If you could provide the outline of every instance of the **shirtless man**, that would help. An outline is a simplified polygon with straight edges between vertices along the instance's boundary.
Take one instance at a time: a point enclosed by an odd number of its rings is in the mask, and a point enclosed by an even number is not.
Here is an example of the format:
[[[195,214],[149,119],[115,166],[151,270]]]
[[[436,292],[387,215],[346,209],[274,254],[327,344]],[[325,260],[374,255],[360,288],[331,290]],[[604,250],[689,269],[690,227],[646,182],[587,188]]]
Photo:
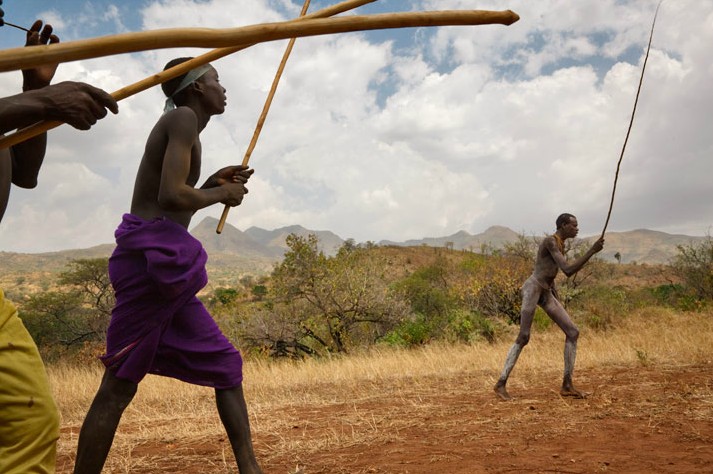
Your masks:
[[[562,330],[566,336],[564,351],[564,377],[560,393],[564,396],[584,398],[584,394],[576,389],[571,381],[575,363],[577,343],[579,331],[558,299],[554,281],[560,269],[569,277],[579,271],[589,260],[594,255],[603,249],[604,239],[599,238],[585,254],[572,263],[568,263],[564,256],[564,240],[576,237],[578,233],[578,222],[574,215],[563,213],[556,220],[557,231],[552,235],[545,238],[539,247],[533,273],[524,284],[522,288],[522,298],[520,330],[517,338],[507,355],[503,371],[494,388],[495,393],[503,400],[510,400],[511,398],[506,389],[507,380],[522,350],[529,341],[532,322],[537,305],[541,306],[548,315]]]
[[[56,442],[59,435],[59,415],[51,393],[45,370],[38,349],[19,317],[16,309],[0,290],[0,473],[55,473]],[[86,130],[107,114],[107,108],[114,113],[118,112],[116,101],[106,92],[84,83],[70,82],[49,85],[57,66],[47,65],[23,71],[23,93],[0,99],[0,134],[44,120],[57,120],[68,123],[79,129]],[[11,185],[29,189],[37,186],[37,179],[45,155],[47,136],[42,134],[24,142],[0,150],[0,222],[3,218],[9,199]],[[31,46],[58,42],[59,38],[53,34],[51,25],[44,25],[38,20],[30,27],[25,44]]]
[[[107,351],[102,358],[106,371],[80,432],[75,470],[76,474],[97,474],[101,472],[122,414],[135,395],[139,382],[149,373],[172,377],[191,383],[214,388],[218,412],[226,430],[241,474],[258,474],[262,472],[254,456],[247,410],[242,388],[242,358],[195,295],[207,282],[205,264],[207,257],[201,244],[187,232],[188,226],[195,211],[217,203],[238,206],[247,190],[244,185],[253,172],[245,166],[231,166],[217,171],[199,188],[195,188],[201,169],[201,143],[199,135],[213,115],[223,114],[226,103],[225,90],[219,82],[217,71],[210,65],[198,67],[162,85],[167,101],[166,110],[149,135],[136,179],[130,214],[125,214],[115,234],[117,246],[109,262],[109,274],[115,291],[116,301],[107,335]],[[191,58],[180,58],[167,63],[167,69]]]

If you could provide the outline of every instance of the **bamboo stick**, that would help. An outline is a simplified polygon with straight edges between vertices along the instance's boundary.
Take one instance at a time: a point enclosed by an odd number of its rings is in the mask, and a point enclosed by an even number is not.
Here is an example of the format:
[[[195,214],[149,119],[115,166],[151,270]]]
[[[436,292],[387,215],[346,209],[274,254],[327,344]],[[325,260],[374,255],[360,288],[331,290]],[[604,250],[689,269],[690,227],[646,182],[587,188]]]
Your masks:
[[[137,82],[111,93],[115,100],[120,101],[154,86],[186,73],[199,66],[212,62],[225,56],[247,48],[256,44],[257,43],[233,47],[218,48]],[[21,129],[0,139],[0,149],[9,147],[60,126],[64,122],[56,121],[45,121]],[[322,18],[336,15],[376,1],[377,0],[348,0],[297,19]]]
[[[518,20],[519,16],[511,11],[452,10],[364,15],[323,19],[293,20],[282,22],[260,24],[231,29],[177,28],[118,34],[91,39],[36,46],[32,48],[13,48],[0,52],[0,72],[28,68],[47,63],[58,63],[147,50],[182,47],[203,47],[210,48],[236,46],[292,38],[378,29],[467,25],[501,24],[510,25]]]
[[[284,53],[273,81],[262,111],[260,115],[252,137],[243,159],[242,165],[247,166],[250,158],[255,147],[260,133],[262,129],[268,112],[287,61],[293,48],[296,38],[291,38]],[[216,229],[216,234],[221,234],[223,230],[231,206],[225,205]],[[299,17],[304,17],[310,4],[310,0],[305,0]]]

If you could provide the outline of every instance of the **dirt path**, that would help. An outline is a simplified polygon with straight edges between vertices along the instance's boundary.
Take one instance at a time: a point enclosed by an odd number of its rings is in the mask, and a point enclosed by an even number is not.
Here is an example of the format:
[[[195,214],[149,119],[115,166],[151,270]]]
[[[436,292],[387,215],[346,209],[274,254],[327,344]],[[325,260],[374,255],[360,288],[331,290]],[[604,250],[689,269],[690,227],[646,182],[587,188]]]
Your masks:
[[[579,387],[592,393],[586,400],[563,399],[557,394],[557,377],[546,380],[512,380],[510,390],[515,400],[501,403],[483,384],[483,374],[401,381],[393,386],[375,386],[369,397],[350,400],[338,399],[326,406],[295,405],[271,416],[281,419],[283,430],[266,434],[258,431],[254,442],[266,474],[293,474],[299,465],[305,474],[414,473],[468,474],[473,473],[694,473],[713,472],[713,362],[698,366],[615,368],[577,371],[576,377]],[[172,443],[150,443],[139,446],[132,452],[134,467],[128,470],[109,469],[105,472],[175,473],[228,473],[232,457],[224,437]],[[58,473],[70,473],[71,462],[67,454],[60,454]]]

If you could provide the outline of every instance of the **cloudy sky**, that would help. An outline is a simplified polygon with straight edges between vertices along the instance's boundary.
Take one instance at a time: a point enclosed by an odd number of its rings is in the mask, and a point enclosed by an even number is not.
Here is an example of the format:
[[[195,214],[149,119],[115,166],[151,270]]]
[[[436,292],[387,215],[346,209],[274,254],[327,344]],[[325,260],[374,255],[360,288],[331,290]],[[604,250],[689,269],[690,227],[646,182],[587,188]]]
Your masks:
[[[475,234],[497,224],[535,236],[553,230],[555,216],[564,211],[578,215],[583,236],[599,233],[605,221],[617,163],[631,115],[656,0],[433,0],[411,1],[382,0],[356,11],[362,13],[456,9],[514,10],[522,19],[513,25],[411,29],[305,38],[297,40],[250,164],[256,169],[243,205],[231,211],[228,222],[242,230],[254,225],[268,230],[295,224],[363,242],[445,236],[463,230]],[[661,6],[633,129],[626,149],[609,230],[622,231],[644,228],[691,235],[709,235],[713,221],[713,65],[713,0],[665,0]],[[0,229],[0,250],[32,253],[113,243],[113,232],[123,212],[128,211],[134,179],[148,133],[162,112],[163,97],[157,87],[120,102],[120,115],[109,117],[86,133],[64,126],[50,132],[50,143],[37,190],[14,189]],[[64,41],[123,32],[172,27],[233,27],[296,18],[302,5],[291,0],[5,0],[6,21],[28,25],[37,17],[51,23]],[[203,179],[220,167],[241,162],[287,41],[264,43],[215,62],[228,95],[227,113],[213,119],[203,133]],[[62,64],[55,80],[84,80],[111,92],[160,71],[170,58],[203,53],[204,49],[169,49]],[[0,28],[0,48],[20,46],[25,36],[18,29]],[[21,88],[19,72],[0,73],[0,88],[6,96]],[[197,212],[193,224],[221,214],[222,204]],[[311,12],[335,2],[312,0]]]

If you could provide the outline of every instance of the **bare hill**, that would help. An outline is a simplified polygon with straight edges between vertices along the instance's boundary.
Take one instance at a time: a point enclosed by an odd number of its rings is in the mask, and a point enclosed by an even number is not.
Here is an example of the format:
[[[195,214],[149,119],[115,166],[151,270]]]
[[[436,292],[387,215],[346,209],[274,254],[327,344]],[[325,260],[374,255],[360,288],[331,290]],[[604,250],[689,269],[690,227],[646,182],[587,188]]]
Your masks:
[[[319,249],[327,255],[334,255],[345,241],[342,238],[330,231],[307,229],[299,225],[293,225],[280,228],[270,231],[256,227],[250,227],[244,232],[276,252],[278,252],[281,257],[288,248],[286,244],[286,238],[291,234],[306,237],[312,233],[319,239]]]
[[[456,250],[468,250],[478,252],[485,247],[496,248],[501,248],[506,243],[516,241],[518,237],[517,233],[506,227],[502,226],[492,226],[480,234],[472,235],[465,231],[460,231],[454,234],[443,237],[431,237],[415,240],[409,240],[402,242],[397,242],[384,240],[379,242],[379,245],[410,246],[418,246],[423,245],[435,247],[444,247],[449,246]]]
[[[668,263],[678,254],[678,246],[700,243],[708,237],[695,237],[661,232],[643,229],[624,232],[610,232],[605,235],[605,247],[600,256],[606,261],[615,261],[615,255],[618,251],[621,257],[621,262],[626,263],[634,262],[655,264]],[[586,239],[591,240],[599,236]]]
[[[218,220],[208,217],[191,229],[191,233],[203,243],[209,255],[208,267],[210,272],[221,280],[233,278],[248,274],[261,275],[269,273],[276,262],[281,260],[287,248],[285,241],[289,234],[304,236],[314,234],[319,238],[321,251],[332,256],[345,241],[331,231],[315,231],[296,225],[270,230],[254,227],[241,231],[228,223],[221,235],[214,233]],[[605,248],[600,255],[605,261],[615,261],[615,254],[620,254],[622,264],[633,262],[655,264],[669,263],[676,254],[678,246],[701,242],[709,237],[692,237],[642,229],[632,231],[607,233]],[[95,247],[34,254],[0,252],[0,285],[31,274],[48,275],[65,270],[70,261],[83,258],[109,257],[114,248],[114,244],[104,244]],[[519,234],[504,226],[492,226],[482,233],[473,235],[463,231],[445,237],[431,237],[403,242],[379,241],[380,246],[411,247],[425,246],[434,247],[450,247],[454,249],[480,252],[484,249],[499,249],[506,243],[517,241]],[[594,237],[582,238],[591,241]]]

